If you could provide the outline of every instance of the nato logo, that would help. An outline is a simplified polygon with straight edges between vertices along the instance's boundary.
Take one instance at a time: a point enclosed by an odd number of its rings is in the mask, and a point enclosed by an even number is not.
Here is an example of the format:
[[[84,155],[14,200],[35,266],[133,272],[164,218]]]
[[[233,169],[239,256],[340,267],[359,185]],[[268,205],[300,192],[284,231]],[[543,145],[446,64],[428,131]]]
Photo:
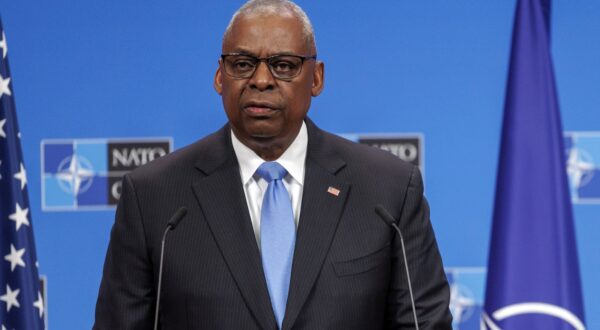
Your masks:
[[[173,142],[170,138],[150,138],[148,139],[79,139],[59,140],[49,139],[41,141],[42,195],[42,210],[47,211],[63,211],[112,209],[118,202],[121,191],[121,177],[130,171],[170,152]]]
[[[482,267],[481,268],[457,267],[455,268],[447,268],[445,269],[451,292],[450,309],[453,316],[453,329],[458,330],[480,330],[480,321],[483,310],[485,286],[486,280],[486,269]]]
[[[600,132],[565,132],[564,138],[567,162],[566,166],[569,179],[571,196],[574,204],[600,204]]]
[[[399,134],[391,133],[387,134],[340,134],[340,136],[352,141],[359,143],[364,144],[384,150],[388,151],[401,159],[419,167],[422,173],[424,172],[424,139],[422,134],[418,133],[397,133]]]

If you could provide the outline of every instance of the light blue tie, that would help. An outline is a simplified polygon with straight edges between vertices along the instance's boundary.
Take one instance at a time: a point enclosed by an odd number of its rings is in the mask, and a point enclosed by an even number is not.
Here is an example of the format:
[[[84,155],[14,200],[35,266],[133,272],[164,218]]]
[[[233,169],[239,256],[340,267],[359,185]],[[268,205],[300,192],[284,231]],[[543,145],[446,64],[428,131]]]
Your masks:
[[[295,240],[295,226],[291,200],[283,181],[287,171],[278,162],[265,162],[255,172],[269,183],[262,202],[260,233],[262,262],[271,301],[279,328],[281,329],[286,307],[290,280]]]

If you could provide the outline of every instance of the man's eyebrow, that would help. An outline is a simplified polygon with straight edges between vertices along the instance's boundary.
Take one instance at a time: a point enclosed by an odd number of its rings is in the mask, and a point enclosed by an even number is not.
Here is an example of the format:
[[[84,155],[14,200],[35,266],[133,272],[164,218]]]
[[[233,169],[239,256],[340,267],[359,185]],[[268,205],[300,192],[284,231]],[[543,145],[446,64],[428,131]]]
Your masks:
[[[258,55],[246,49],[242,48],[235,48],[231,53],[236,53],[244,55],[250,55],[256,57],[258,57]],[[297,52],[289,51],[280,51],[282,52],[278,52],[270,54],[266,57],[282,55],[291,55],[295,56],[302,55],[304,54],[298,54]]]
[[[277,55],[291,55],[296,56],[300,55],[296,52],[288,51],[281,51],[283,52],[278,52],[270,56]]]
[[[254,53],[245,49],[240,48],[236,48],[230,53],[237,53],[247,55],[257,56]]]

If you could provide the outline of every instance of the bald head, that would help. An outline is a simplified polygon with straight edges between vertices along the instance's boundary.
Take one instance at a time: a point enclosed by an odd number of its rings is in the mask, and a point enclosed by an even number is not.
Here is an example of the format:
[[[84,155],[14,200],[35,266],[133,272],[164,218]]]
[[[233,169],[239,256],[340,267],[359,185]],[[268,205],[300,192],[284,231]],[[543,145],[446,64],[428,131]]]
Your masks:
[[[291,17],[296,19],[301,23],[304,37],[307,44],[308,48],[312,54],[316,54],[316,44],[312,25],[307,15],[299,6],[292,2],[287,0],[250,0],[237,10],[232,17],[225,31],[223,38],[223,44],[225,44],[227,39],[230,35],[234,24],[241,18],[251,18],[269,16]]]

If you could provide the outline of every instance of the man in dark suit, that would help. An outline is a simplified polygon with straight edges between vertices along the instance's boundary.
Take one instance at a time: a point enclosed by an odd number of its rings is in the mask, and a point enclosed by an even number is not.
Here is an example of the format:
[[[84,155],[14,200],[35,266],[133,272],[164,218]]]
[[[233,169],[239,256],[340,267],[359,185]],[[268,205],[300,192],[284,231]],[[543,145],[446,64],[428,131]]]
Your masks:
[[[430,221],[419,169],[385,152],[349,142],[321,130],[306,117],[312,97],[319,95],[323,87],[324,64],[317,60],[312,26],[303,11],[293,3],[277,0],[258,0],[247,3],[234,16],[223,38],[223,52],[215,77],[215,89],[222,97],[229,123],[215,133],[193,144],[144,166],[124,177],[122,194],[110,240],[98,299],[94,329],[150,329],[153,323],[162,234],[171,215],[182,206],[188,209],[187,218],[170,234],[166,248],[160,314],[161,329],[413,329],[410,298],[398,236],[374,213],[374,205],[383,204],[396,219],[404,235],[420,329],[450,329],[449,291]]]

